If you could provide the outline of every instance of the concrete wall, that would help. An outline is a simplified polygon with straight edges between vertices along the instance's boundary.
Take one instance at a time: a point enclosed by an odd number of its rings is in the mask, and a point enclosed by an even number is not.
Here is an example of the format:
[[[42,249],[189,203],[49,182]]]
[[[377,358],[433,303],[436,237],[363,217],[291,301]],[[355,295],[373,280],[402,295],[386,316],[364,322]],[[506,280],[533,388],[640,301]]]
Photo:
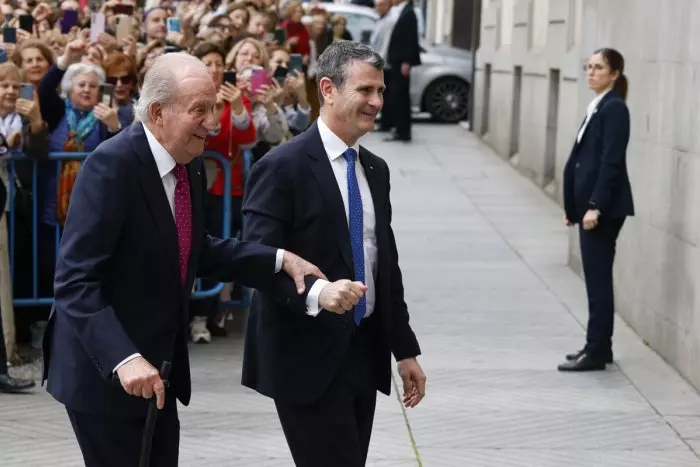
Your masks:
[[[685,0],[661,3],[653,0],[518,0],[512,7],[509,1],[483,0],[481,47],[477,59],[475,132],[480,133],[488,125],[484,138],[501,157],[508,158],[513,114],[513,66],[523,66],[523,81],[520,120],[520,152],[510,159],[513,165],[559,201],[562,169],[592,94],[586,87],[582,68],[590,52],[602,46],[613,46],[625,55],[630,87],[628,102],[632,117],[632,134],[628,151],[628,162],[637,215],[626,223],[619,240],[615,271],[617,310],[646,341],[700,389],[700,311],[695,292],[700,284],[700,206],[696,207],[700,196],[700,55],[700,2]],[[561,69],[553,182],[547,177],[548,73],[550,68]],[[573,269],[580,270],[577,234],[572,230],[569,254]],[[484,89],[486,64],[493,67],[490,90]],[[511,37],[510,44],[503,44],[503,37]]]

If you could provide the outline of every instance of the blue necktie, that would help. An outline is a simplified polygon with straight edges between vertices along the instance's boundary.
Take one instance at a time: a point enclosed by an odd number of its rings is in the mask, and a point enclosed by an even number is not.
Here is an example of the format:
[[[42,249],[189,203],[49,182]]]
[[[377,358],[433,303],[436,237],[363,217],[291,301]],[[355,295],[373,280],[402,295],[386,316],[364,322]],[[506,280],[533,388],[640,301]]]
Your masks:
[[[357,153],[354,149],[348,148],[343,154],[347,162],[347,168],[349,229],[355,275],[353,280],[365,283],[365,273],[363,239],[363,209],[361,196],[355,170]],[[364,296],[355,307],[354,321],[358,326],[366,311],[366,300]]]

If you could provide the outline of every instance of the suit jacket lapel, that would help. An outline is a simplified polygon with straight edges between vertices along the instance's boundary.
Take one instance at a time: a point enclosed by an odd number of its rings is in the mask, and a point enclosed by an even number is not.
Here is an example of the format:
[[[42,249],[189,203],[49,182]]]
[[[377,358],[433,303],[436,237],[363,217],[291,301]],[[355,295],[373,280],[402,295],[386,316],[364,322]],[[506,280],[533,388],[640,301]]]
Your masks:
[[[336,237],[343,259],[354,276],[354,270],[349,230],[345,213],[345,208],[337,182],[319,134],[316,123],[308,131],[308,141],[307,145],[308,155],[311,160],[311,169],[322,193],[324,201],[328,203],[330,221],[335,225],[335,231],[339,233]]]
[[[384,199],[385,190],[382,189],[384,182],[380,173],[375,168],[366,150],[362,147],[360,147],[359,156],[360,162],[364,170],[368,183],[372,197],[376,220],[385,215],[385,209],[386,203]],[[377,221],[375,228],[381,223]]]
[[[170,264],[170,268],[177,283],[181,283],[179,268],[179,248],[177,242],[177,233],[174,218],[153,156],[141,123],[131,126],[128,131],[132,131],[132,145],[141,163],[141,171],[139,175],[139,180],[156,227],[161,238],[165,255]]]
[[[583,134],[581,138],[581,142],[577,141],[577,145],[581,143],[586,136],[590,129],[592,124],[597,117],[600,110],[605,103],[614,95],[615,91],[613,90],[606,93],[606,94],[596,106],[587,125]],[[585,122],[585,117],[577,134],[579,133],[581,128]]]

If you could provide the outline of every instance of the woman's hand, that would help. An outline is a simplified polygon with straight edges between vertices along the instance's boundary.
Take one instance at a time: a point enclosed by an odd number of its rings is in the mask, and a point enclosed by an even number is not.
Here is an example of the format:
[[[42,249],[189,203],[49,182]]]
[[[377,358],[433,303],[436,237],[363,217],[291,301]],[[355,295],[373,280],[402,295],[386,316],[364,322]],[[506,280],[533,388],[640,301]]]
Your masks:
[[[109,107],[101,103],[99,103],[94,107],[93,112],[97,118],[105,124],[108,128],[110,132],[115,133],[120,130],[120,124],[119,120],[116,106]]]
[[[242,92],[235,86],[229,83],[223,83],[219,90],[217,101],[220,99],[225,102],[229,102],[234,113],[241,113],[244,109],[242,101]]]
[[[120,41],[119,44],[123,53],[133,58],[137,56],[138,49],[138,45],[136,39],[132,36],[127,36]]]
[[[295,46],[299,43],[299,36],[293,36],[289,38],[288,38],[285,45],[287,49],[288,48],[292,48],[290,47]]]
[[[16,28],[16,39],[17,45],[21,45],[24,41],[32,39],[32,34],[20,28]]]
[[[285,82],[285,86],[290,94],[292,94],[296,96],[298,100],[302,101],[306,101],[306,78],[304,74],[296,70],[295,73],[292,77],[290,74]]]
[[[271,79],[269,87],[272,94],[272,100],[279,105],[282,105],[287,95],[285,88],[284,89],[275,78]]]
[[[20,131],[14,131],[14,132],[10,134],[7,138],[7,142],[9,150],[10,149],[17,149],[21,144],[22,140]]]
[[[600,211],[591,209],[587,211],[583,218],[583,226],[584,230],[591,230],[597,227],[599,221]]]
[[[277,113],[277,107],[275,103],[275,97],[277,93],[276,89],[268,85],[264,85],[258,90],[254,100],[264,105],[269,115],[273,115]]]
[[[61,60],[66,68],[72,64],[80,62],[82,57],[87,50],[88,45],[87,42],[80,38],[67,43],[65,51],[63,55],[59,60]]]
[[[21,98],[17,99],[16,104],[16,111],[29,120],[30,123],[33,127],[42,123],[42,116],[41,114],[37,95],[35,90],[34,95],[34,100],[29,100]]]
[[[182,33],[174,32],[169,32],[166,36],[166,43],[174,45],[180,48],[184,48],[185,39],[183,34]]]

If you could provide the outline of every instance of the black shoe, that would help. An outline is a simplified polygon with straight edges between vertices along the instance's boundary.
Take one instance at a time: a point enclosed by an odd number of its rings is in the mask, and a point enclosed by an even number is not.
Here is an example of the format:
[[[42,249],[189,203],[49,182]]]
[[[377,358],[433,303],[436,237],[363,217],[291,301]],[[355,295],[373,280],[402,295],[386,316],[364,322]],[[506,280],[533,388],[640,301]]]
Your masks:
[[[576,360],[568,361],[559,365],[557,370],[564,372],[573,372],[596,371],[602,371],[606,369],[606,362],[603,360],[596,360],[586,353],[582,353]]]
[[[575,353],[571,353],[566,355],[566,357],[565,357],[567,361],[574,361],[578,359],[585,351],[585,349],[582,349]],[[612,354],[607,357],[606,356],[605,363],[608,364],[612,364],[613,362],[613,358]]]
[[[213,325],[208,327],[208,328],[212,337],[227,337],[228,333],[226,329],[217,325]]]
[[[397,135],[393,135],[382,140],[385,142],[401,142],[408,143],[412,141],[413,140],[409,137],[401,137]]]
[[[19,392],[35,387],[36,383],[32,380],[27,380],[15,378],[10,377],[8,374],[0,375],[0,392],[9,393],[15,393]]]

